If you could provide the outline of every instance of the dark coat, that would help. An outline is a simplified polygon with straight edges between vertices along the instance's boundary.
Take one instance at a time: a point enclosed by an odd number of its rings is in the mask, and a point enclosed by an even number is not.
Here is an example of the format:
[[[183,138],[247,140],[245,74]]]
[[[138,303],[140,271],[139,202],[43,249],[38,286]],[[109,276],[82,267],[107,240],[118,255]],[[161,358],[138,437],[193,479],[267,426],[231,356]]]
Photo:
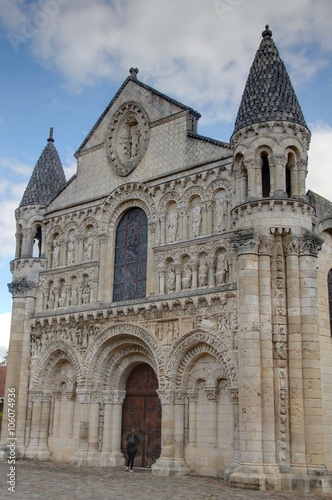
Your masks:
[[[127,450],[130,454],[131,453],[137,452],[139,441],[139,439],[136,434],[132,434],[132,433],[127,436]]]

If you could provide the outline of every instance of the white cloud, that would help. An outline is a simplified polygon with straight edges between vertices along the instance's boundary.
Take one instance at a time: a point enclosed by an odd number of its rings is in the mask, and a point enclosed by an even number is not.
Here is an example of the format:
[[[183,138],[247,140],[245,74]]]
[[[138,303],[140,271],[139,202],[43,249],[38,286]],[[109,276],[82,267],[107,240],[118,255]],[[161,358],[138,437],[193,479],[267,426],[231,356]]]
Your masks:
[[[7,313],[0,314],[0,348],[2,347],[8,349],[9,345],[10,332],[11,318],[11,312],[7,312]]]
[[[332,33],[329,26],[332,15],[332,2],[328,0],[280,0],[276,2],[269,0],[177,0],[95,0],[46,0],[28,3],[21,0],[5,0],[6,8],[3,21],[17,37],[16,45],[12,39],[13,48],[19,51],[23,43],[27,45],[38,61],[61,74],[64,80],[73,90],[105,80],[120,81],[131,66],[139,67],[142,80],[198,109],[203,115],[202,122],[232,121],[234,117],[249,69],[260,40],[260,35],[266,23],[270,23],[274,38],[288,67],[294,83],[300,85],[311,79],[327,63],[332,51]],[[13,13],[7,10],[14,3]]]
[[[15,173],[27,176],[31,174],[31,165],[22,162],[15,158],[12,158],[0,157],[0,169],[1,169],[8,175],[9,172]]]
[[[331,155],[332,133],[332,126],[328,124],[320,122],[310,125],[312,135],[310,148],[308,156],[308,174],[306,184],[307,189],[309,189],[326,198],[332,201],[332,168]]]

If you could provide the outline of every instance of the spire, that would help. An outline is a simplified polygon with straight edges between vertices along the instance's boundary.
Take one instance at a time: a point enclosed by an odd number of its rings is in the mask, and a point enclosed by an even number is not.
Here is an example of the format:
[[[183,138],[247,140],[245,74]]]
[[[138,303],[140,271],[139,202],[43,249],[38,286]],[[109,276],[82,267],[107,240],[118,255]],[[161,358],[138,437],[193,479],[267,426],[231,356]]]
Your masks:
[[[302,125],[307,128],[306,123],[285,66],[279,55],[278,50],[272,38],[272,32],[267,24],[262,34],[262,40],[250,70],[236,119],[234,133],[242,128],[252,124],[276,120],[293,122]]]
[[[66,180],[63,168],[57,151],[54,145],[53,132],[53,128],[50,128],[50,134],[46,145],[34,169],[31,177],[20,204],[20,207],[32,205],[46,205],[62,190],[66,183]]]

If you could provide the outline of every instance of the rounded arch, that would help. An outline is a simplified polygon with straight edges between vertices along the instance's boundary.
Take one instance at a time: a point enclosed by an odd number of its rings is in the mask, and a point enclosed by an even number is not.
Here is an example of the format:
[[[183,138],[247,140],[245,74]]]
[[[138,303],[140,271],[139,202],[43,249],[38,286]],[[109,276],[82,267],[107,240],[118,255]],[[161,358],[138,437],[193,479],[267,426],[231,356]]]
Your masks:
[[[165,378],[164,357],[157,342],[151,334],[137,325],[125,324],[111,326],[100,332],[92,344],[88,347],[85,360],[85,364],[86,380],[93,381],[103,381],[104,384],[107,376],[107,361],[111,356],[117,355],[116,360],[114,357],[114,363],[121,363],[128,355],[135,355],[136,346],[139,346],[139,352],[149,360],[148,364],[153,367],[159,378],[159,386],[165,386]],[[130,350],[121,352],[121,348]]]
[[[332,217],[328,217],[322,220],[321,220],[317,227],[317,234],[321,235],[324,231],[328,231],[328,232],[332,233]]]
[[[179,193],[175,191],[174,191],[164,194],[161,198],[159,204],[159,211],[161,214],[166,213],[168,205],[173,202],[177,204],[177,207],[181,201],[181,197]]]
[[[83,376],[81,366],[77,355],[75,349],[62,340],[56,340],[47,345],[38,359],[37,363],[32,370],[31,377],[31,389],[42,389],[41,385],[48,381],[51,385],[55,366],[64,361],[69,361],[75,370],[77,379],[77,383],[81,385],[83,381]]]
[[[199,186],[192,186],[185,190],[181,198],[182,202],[181,205],[186,207],[190,206],[193,199],[199,197],[201,201],[205,201],[205,193],[203,188]]]
[[[101,224],[105,231],[114,230],[124,212],[131,208],[141,208],[146,213],[149,223],[155,221],[156,208],[155,204],[155,200],[141,184],[129,184],[117,189],[108,197],[104,204],[104,213],[102,219],[102,224]]]
[[[207,371],[202,368],[193,368],[188,375],[187,380],[187,390],[191,391],[195,390],[196,387],[199,380],[203,380],[206,383],[207,387],[217,387],[221,380],[225,380],[227,383],[227,374],[225,369],[222,365],[217,368],[213,367]]]
[[[174,345],[169,358],[166,368],[166,379],[168,383],[174,385],[176,390],[183,390],[186,386],[191,368],[197,359],[204,354],[210,354],[220,361],[227,375],[227,380],[230,388],[238,388],[237,375],[237,363],[228,345],[220,339],[220,337],[210,332],[200,329],[196,329],[180,338]]]
[[[226,179],[216,179],[208,185],[206,189],[206,193],[209,197],[211,199],[215,197],[216,193],[222,190],[224,190],[225,191],[227,196],[231,196],[232,187],[231,183]]]

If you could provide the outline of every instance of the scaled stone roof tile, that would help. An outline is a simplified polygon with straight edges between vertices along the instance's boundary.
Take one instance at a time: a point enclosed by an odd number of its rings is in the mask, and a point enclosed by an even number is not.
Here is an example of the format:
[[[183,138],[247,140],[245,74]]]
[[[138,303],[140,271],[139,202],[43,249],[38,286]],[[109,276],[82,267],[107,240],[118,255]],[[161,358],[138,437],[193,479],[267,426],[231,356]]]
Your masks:
[[[48,205],[59,193],[64,187],[66,183],[66,180],[63,168],[57,151],[54,145],[53,134],[52,129],[47,144],[42,153],[34,169],[31,177],[21,201],[20,206],[21,207],[33,205]]]
[[[244,127],[260,122],[280,120],[294,122],[307,127],[304,117],[288,74],[284,64],[279,55],[278,50],[272,38],[272,33],[267,25],[265,30],[262,34],[263,38],[261,42],[250,70],[238,112],[235,124],[234,133]]]

